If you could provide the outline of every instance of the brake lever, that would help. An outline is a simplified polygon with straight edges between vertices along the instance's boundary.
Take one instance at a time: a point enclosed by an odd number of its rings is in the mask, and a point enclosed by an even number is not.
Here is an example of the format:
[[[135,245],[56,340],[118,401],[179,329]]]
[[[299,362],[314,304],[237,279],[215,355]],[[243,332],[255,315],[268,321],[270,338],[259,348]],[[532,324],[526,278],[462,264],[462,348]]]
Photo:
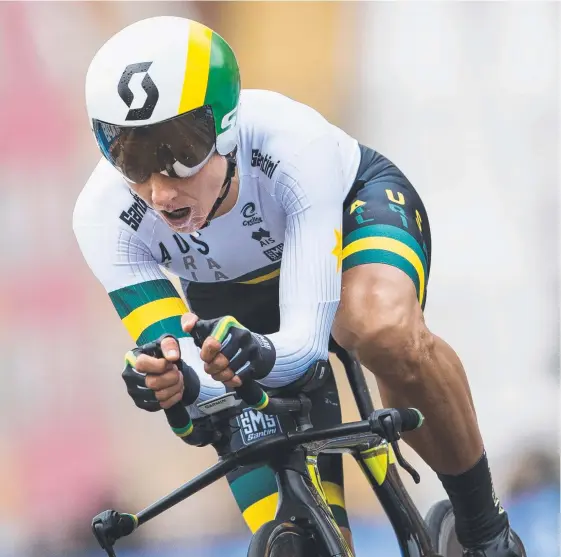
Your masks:
[[[397,462],[404,470],[408,472],[416,484],[420,484],[420,475],[405,459],[402,454],[399,447],[398,442],[401,438],[400,430],[401,426],[401,421],[399,418],[399,414],[396,414],[395,410],[386,409],[382,409],[374,412],[369,421],[377,420],[384,432],[383,436],[390,444],[395,453]],[[395,421],[397,419],[400,427],[397,427]]]
[[[420,484],[420,476],[418,472],[406,461],[401,452],[397,441],[391,442],[391,446],[396,456],[396,459],[399,465],[410,474],[413,480],[416,484]]]

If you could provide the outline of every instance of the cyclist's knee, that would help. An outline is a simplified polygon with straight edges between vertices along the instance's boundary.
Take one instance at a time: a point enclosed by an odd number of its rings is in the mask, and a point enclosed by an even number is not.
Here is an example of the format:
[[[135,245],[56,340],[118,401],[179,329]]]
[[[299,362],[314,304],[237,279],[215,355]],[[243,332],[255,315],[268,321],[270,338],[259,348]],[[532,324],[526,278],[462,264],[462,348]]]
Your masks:
[[[357,352],[362,362],[369,367],[377,376],[384,377],[388,374],[395,377],[400,371],[408,375],[401,379],[412,380],[416,379],[412,375],[420,366],[421,361],[425,354],[430,351],[431,334],[416,316],[396,310],[393,314],[377,313],[374,322],[370,324],[354,321],[350,322],[358,327],[351,331],[352,345],[343,343],[344,347]]]
[[[378,376],[392,383],[415,382],[421,379],[420,374],[422,360],[428,357],[432,349],[433,339],[424,322],[422,311],[416,297],[414,286],[398,269],[386,266],[369,269],[365,266],[363,273],[358,274],[344,286],[340,305],[333,331],[334,339],[343,347],[357,352],[362,362]]]

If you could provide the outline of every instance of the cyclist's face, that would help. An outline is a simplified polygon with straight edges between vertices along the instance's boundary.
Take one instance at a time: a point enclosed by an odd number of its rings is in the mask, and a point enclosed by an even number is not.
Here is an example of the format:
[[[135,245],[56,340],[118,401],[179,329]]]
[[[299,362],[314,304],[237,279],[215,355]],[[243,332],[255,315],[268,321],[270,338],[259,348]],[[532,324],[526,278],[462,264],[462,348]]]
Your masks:
[[[168,225],[175,231],[183,233],[192,233],[203,226],[218,196],[226,174],[227,162],[225,158],[215,153],[204,166],[195,175],[188,178],[173,178],[157,173],[152,174],[148,180],[141,184],[129,183],[130,187],[155,210],[159,212]]]

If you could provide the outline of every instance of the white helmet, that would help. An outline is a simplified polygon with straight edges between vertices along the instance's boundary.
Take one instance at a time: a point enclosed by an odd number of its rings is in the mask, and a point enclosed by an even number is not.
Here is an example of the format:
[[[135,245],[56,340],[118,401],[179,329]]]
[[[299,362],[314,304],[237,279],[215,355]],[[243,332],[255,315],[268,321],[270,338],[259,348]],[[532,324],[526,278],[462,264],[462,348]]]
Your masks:
[[[240,79],[238,65],[233,51],[223,38],[201,23],[180,17],[163,16],[142,20],[123,29],[107,41],[96,54],[89,67],[86,79],[86,102],[89,119],[99,147],[105,157],[129,180],[142,184],[153,172],[163,172],[171,176],[184,177],[194,174],[206,163],[215,150],[222,155],[230,154],[237,146],[237,114],[240,90]]]

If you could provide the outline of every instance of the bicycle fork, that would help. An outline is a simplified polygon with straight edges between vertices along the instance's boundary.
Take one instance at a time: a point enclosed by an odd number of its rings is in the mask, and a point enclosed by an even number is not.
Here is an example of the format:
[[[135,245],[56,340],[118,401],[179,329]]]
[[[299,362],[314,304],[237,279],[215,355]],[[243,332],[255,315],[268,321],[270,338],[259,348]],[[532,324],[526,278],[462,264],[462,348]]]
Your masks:
[[[353,451],[353,455],[373,489],[383,508],[394,530],[403,557],[440,557],[433,549],[425,523],[401,481],[396,464],[395,453],[389,443],[384,442],[375,446],[359,451]]]
[[[329,507],[321,485],[315,456],[310,457],[301,449],[289,453],[285,462],[276,468],[275,472],[278,486],[279,499],[276,518],[282,520],[288,520],[297,524],[309,531],[315,533],[316,542],[321,550],[321,554],[330,557],[354,557],[350,548],[345,540]]]

